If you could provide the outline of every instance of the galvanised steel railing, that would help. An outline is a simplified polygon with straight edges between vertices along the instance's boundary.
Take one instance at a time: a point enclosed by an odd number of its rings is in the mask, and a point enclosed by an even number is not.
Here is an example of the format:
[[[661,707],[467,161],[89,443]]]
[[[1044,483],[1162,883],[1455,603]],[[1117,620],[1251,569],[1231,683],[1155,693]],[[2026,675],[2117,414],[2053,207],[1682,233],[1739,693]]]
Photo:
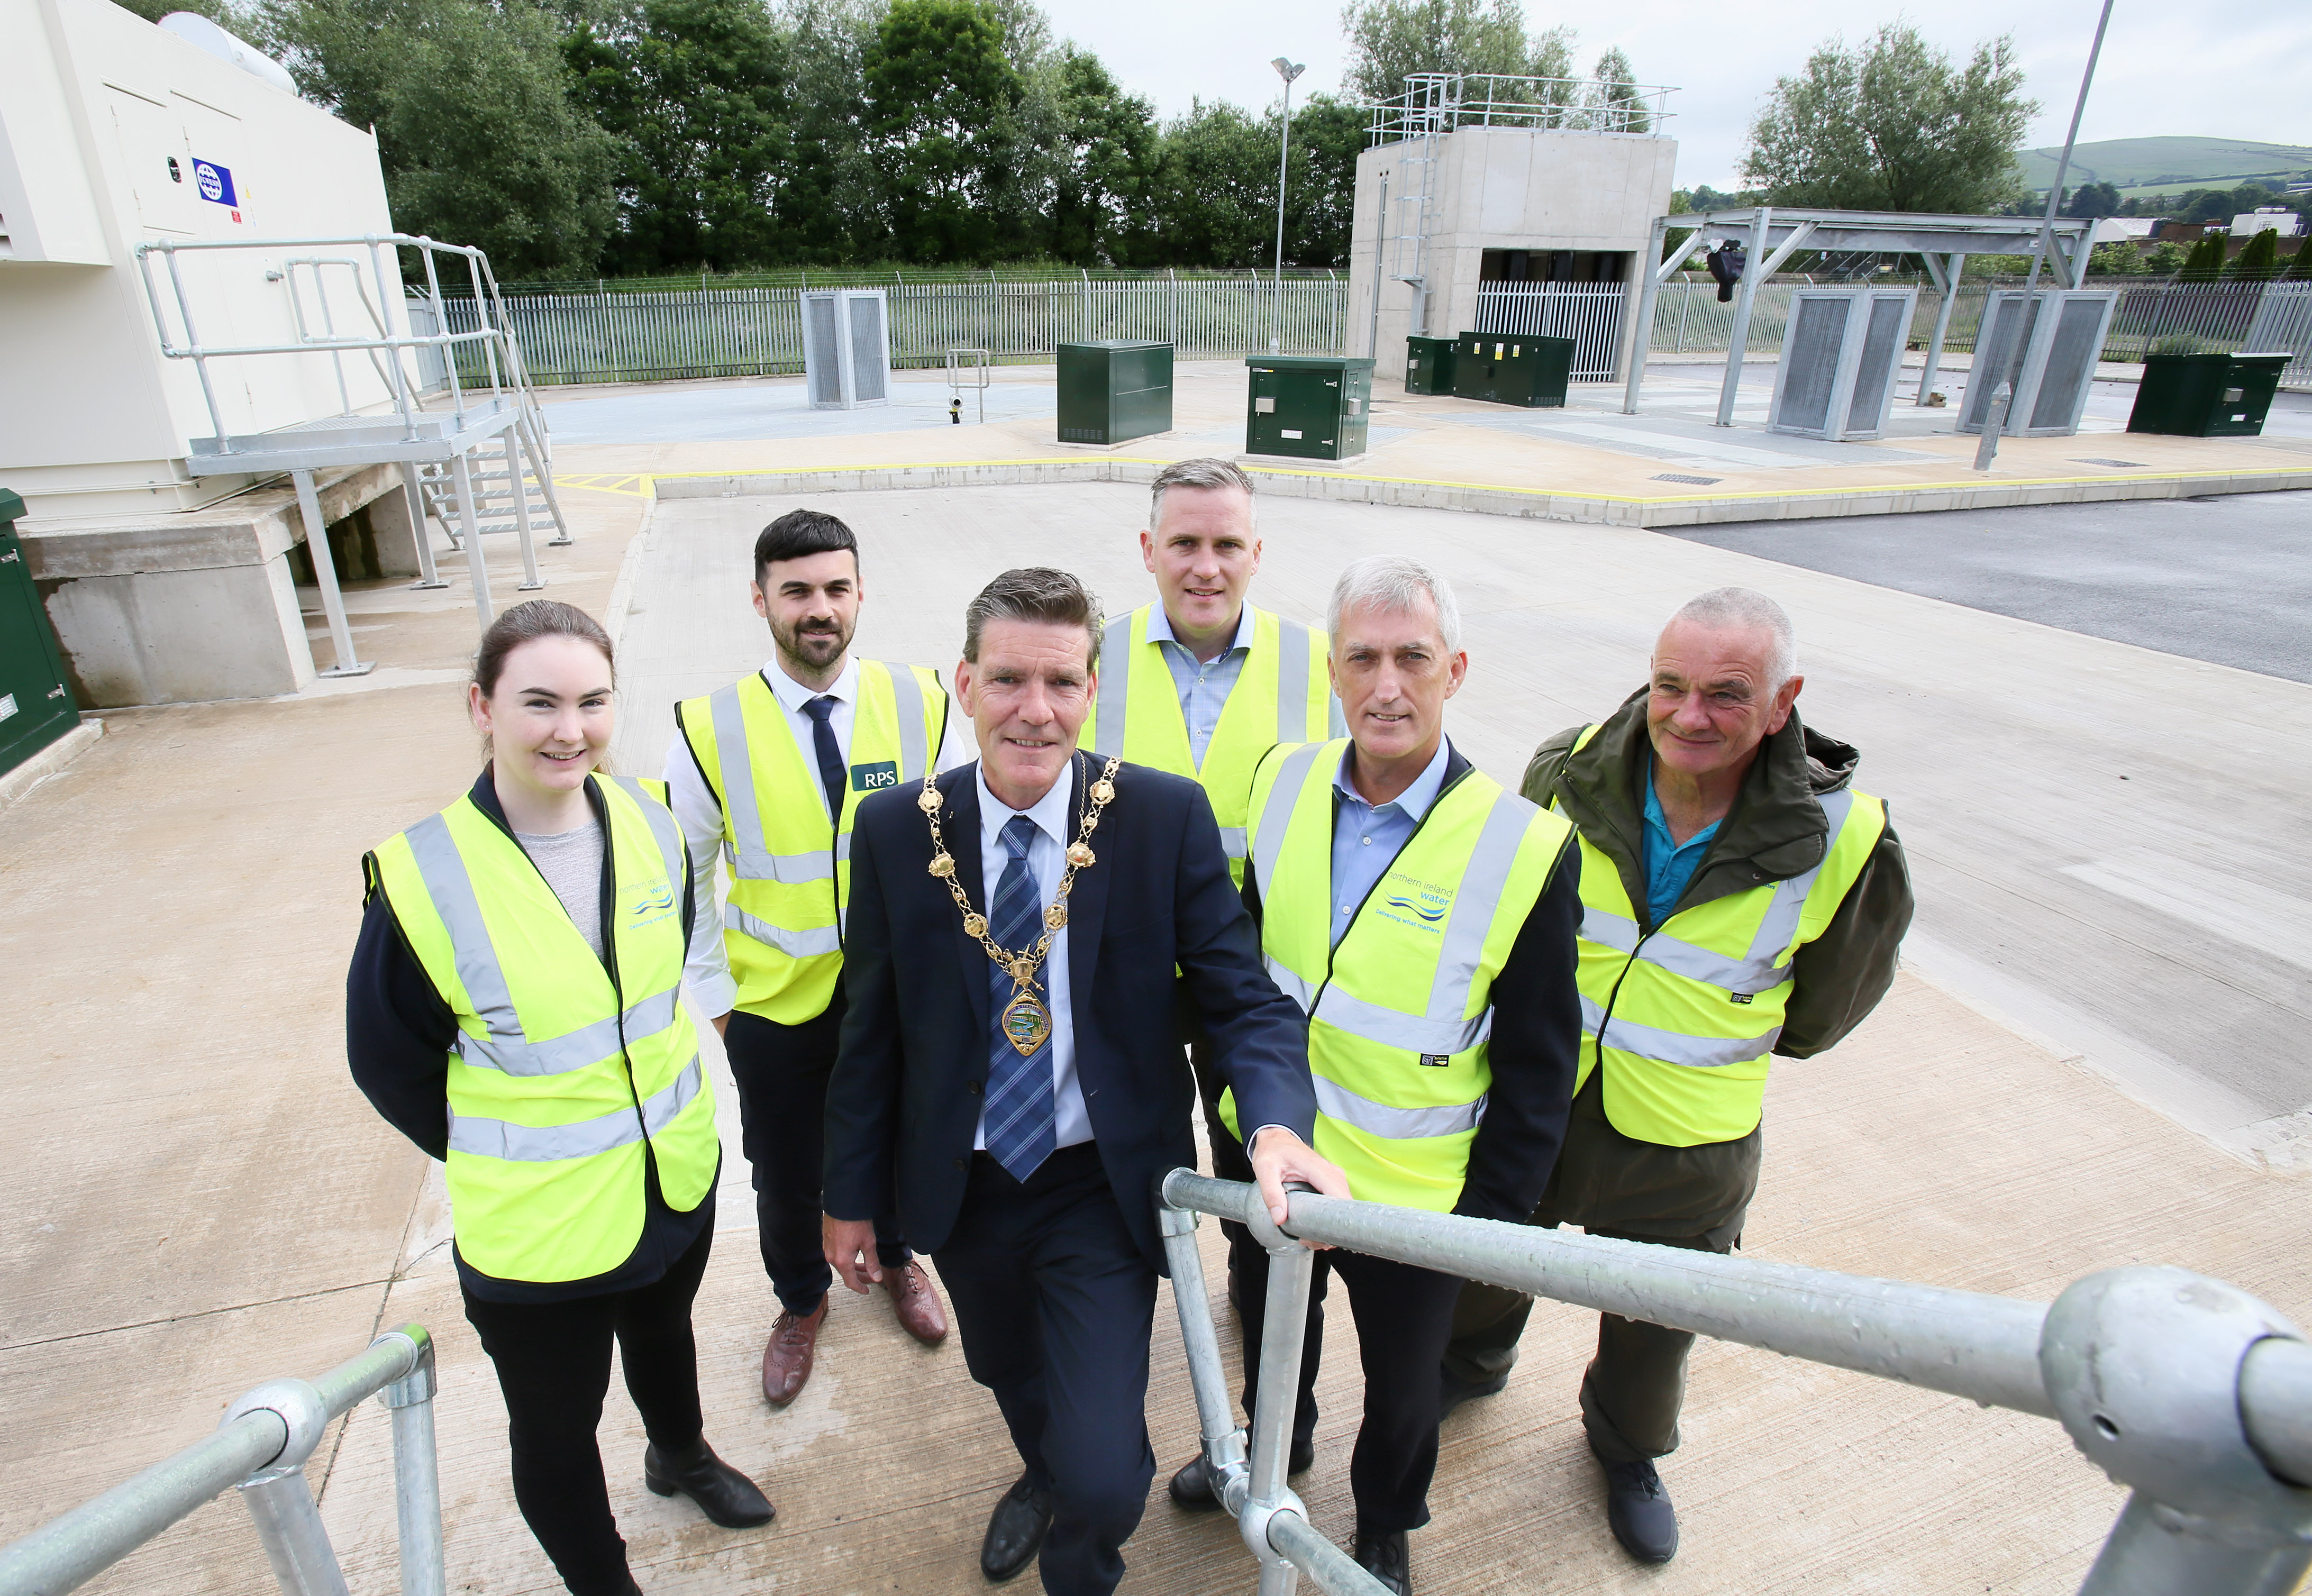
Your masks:
[[[445,1582],[432,1399],[436,1390],[434,1346],[423,1326],[409,1323],[379,1336],[363,1354],[311,1381],[286,1378],[260,1384],[232,1403],[212,1435],[0,1548],[0,1596],[62,1596],[113,1565],[229,1486],[238,1486],[282,1589],[289,1596],[347,1596],[347,1586],[302,1469],[330,1422],[374,1394],[391,1411],[401,1596],[444,1596]]]
[[[2312,1346],[2284,1316],[2238,1288],[2176,1267],[2135,1265],[2086,1276],[2049,1303],[1327,1197],[1296,1188],[1281,1231],[1255,1188],[1178,1169],[1163,1179],[1158,1207],[1208,1464],[1259,1565],[1259,1596],[1292,1596],[1301,1572],[1330,1596],[1385,1596],[1384,1588],[1314,1529],[1285,1478],[1312,1264],[1303,1239],[2058,1420],[2088,1460],[2132,1493],[2081,1588],[2082,1596],[2289,1596],[2312,1565]],[[1199,1212],[1244,1223],[1271,1255],[1251,1443],[1235,1422],[1194,1231]]]

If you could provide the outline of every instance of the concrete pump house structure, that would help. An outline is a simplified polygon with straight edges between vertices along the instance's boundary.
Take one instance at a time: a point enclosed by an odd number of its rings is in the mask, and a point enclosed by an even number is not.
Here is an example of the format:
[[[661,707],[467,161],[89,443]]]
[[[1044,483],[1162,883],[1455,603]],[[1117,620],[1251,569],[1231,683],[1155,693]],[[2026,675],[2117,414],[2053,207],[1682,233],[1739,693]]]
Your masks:
[[[99,706],[285,693],[311,683],[315,672],[286,559],[304,532],[286,485],[256,488],[250,476],[194,476],[186,469],[190,440],[215,430],[190,363],[164,357],[135,250],[158,241],[355,236],[392,232],[374,137],[296,96],[271,62],[240,66],[103,0],[0,0],[0,37],[9,42],[8,83],[0,95],[0,342],[11,377],[0,386],[0,481],[23,496],[30,513],[17,529],[84,705]],[[383,401],[386,384],[368,360],[299,355],[216,366],[216,403],[229,432],[268,431]],[[300,287],[307,318],[317,313],[315,270],[257,250],[175,261],[200,312],[197,335],[208,345],[294,340]],[[334,473],[320,483],[325,514],[334,522],[363,510],[382,574],[416,573],[415,536],[399,476],[375,467]],[[330,267],[337,315],[355,307],[346,269]],[[379,312],[407,330],[398,276]],[[153,276],[173,322],[169,263],[153,260]]]

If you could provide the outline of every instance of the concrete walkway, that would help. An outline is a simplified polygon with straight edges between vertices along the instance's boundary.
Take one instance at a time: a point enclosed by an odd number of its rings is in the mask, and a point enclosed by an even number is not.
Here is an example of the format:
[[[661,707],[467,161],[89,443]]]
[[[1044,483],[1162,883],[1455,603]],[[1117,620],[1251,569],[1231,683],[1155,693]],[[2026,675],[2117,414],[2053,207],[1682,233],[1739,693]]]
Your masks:
[[[1265,506],[1262,603],[1313,617],[1343,561],[1376,549],[1417,548],[1460,584],[1474,668],[1449,723],[1481,767],[1512,782],[1537,739],[1607,710],[1638,682],[1660,618],[1692,591],[1734,580],[1774,591],[1799,619],[1811,718],[1863,750],[1862,782],[1890,800],[1920,879],[1913,974],[1841,1049],[1773,1074],[1766,1174],[1747,1243],[1756,1255],[2045,1299],[2075,1276],[2123,1261],[2174,1261],[2233,1280],[2300,1319],[2312,1314],[2312,1181],[2291,1171],[2308,1072],[2302,926],[2312,868],[2293,854],[2312,758],[2283,733],[2312,712],[2312,689],[1636,531],[1280,499]],[[359,1349],[378,1325],[420,1319],[441,1337],[441,1446],[454,1589],[500,1593],[556,1588],[511,1502],[498,1394],[459,1309],[434,1175],[353,1092],[342,1066],[340,984],[358,913],[358,853],[461,791],[477,763],[457,685],[473,632],[457,584],[447,596],[364,588],[351,601],[381,671],[363,688],[282,701],[109,715],[107,736],[7,811],[0,834],[0,943],[22,1044],[0,1104],[20,1133],[11,1224],[0,1237],[0,1422],[24,1442],[0,1469],[0,1537],[13,1536],[203,1434],[232,1395],[268,1375],[317,1371]],[[2119,1497],[2050,1423],[1724,1346],[1698,1352],[1683,1449],[1663,1470],[1686,1521],[1686,1550],[1665,1570],[1637,1569],[1607,1539],[1573,1404],[1590,1319],[1545,1308],[1511,1391],[1455,1416],[1416,1560],[1423,1592],[2063,1592],[2076,1587]],[[602,1433],[616,1506],[650,1592],[972,1592],[978,1530],[1014,1469],[992,1403],[964,1374],[959,1349],[918,1350],[874,1300],[837,1302],[812,1388],[784,1414],[763,1407],[753,1372],[770,1319],[735,1157],[697,1323],[711,1439],[767,1485],[781,1515],[768,1530],[728,1536],[639,1486],[639,1423],[615,1390]],[[766,646],[742,595],[749,541],[792,498],[661,502],[630,548],[648,501],[631,491],[570,494],[581,541],[547,555],[548,594],[623,614],[620,767],[657,770],[673,699],[758,663]],[[1148,593],[1134,548],[1141,490],[1094,486],[845,495],[866,552],[863,652],[951,669],[963,597],[1003,566],[1048,560],[1079,571],[1119,609]],[[357,1592],[391,1588],[385,1416],[363,1407],[309,1469]],[[91,1590],[258,1592],[268,1580],[237,1501],[208,1506]],[[1125,1589],[1154,1596],[1249,1588],[1248,1562],[1225,1521],[1171,1510],[1158,1478]],[[1330,1342],[1318,1466],[1302,1486],[1322,1528],[1345,1539],[1356,1367],[1345,1313]],[[1150,1424],[1163,1470],[1188,1456],[1195,1433],[1167,1302],[1160,1304]]]

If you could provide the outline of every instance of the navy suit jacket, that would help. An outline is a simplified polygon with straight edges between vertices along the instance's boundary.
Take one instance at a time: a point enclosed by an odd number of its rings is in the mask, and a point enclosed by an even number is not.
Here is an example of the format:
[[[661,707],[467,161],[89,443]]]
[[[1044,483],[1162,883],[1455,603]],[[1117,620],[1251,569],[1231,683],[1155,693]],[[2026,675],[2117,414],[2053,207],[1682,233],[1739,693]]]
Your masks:
[[[1068,952],[1076,1073],[1103,1167],[1135,1242],[1160,1273],[1164,1262],[1153,1209],[1163,1174],[1197,1163],[1190,1110],[1196,1092],[1175,1021],[1175,966],[1199,1011],[1248,1125],[1279,1125],[1311,1139],[1316,1105],[1307,1064],[1305,1017],[1265,973],[1256,929],[1233,883],[1210,803],[1199,785],[1154,769],[1125,764],[1092,843],[1098,860],[1076,874],[1069,904]],[[866,798],[854,815],[844,958],[847,1013],[827,1101],[823,1203],[830,1216],[861,1220],[896,1206],[910,1245],[934,1254],[950,1238],[964,1197],[991,1057],[990,960],[967,934],[945,883],[927,872],[933,849],[915,784]],[[941,776],[941,827],[967,899],[985,913],[976,765]],[[1082,816],[1084,785],[1101,767],[1080,755],[1071,776],[1073,815]]]

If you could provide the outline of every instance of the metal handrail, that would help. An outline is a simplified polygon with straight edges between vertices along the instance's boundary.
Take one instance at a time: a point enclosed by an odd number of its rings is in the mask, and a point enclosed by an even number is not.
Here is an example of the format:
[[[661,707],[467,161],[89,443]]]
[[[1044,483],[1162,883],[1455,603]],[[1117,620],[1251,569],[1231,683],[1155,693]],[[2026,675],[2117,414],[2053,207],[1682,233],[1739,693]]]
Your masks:
[[[2175,1267],[2135,1265],[2084,1276],[2048,1305],[1971,1292],[1292,1192],[1286,1226],[1276,1227],[1256,1188],[1178,1169],[1163,1179],[1158,1205],[1209,1466],[1261,1565],[1261,1596],[1291,1596],[1298,1572],[1334,1596],[1381,1591],[1362,1570],[1327,1558],[1283,1474],[1313,1255],[1298,1242],[1311,1241],[2059,1420],[2086,1457],[2133,1493],[2081,1588],[2082,1596],[2286,1596],[2312,1564],[2312,1349],[2291,1321],[2238,1288]],[[1272,1255],[1252,1442],[1234,1424],[1193,1231],[1197,1212],[1244,1223]]]
[[[445,1585],[432,1401],[435,1390],[434,1353],[427,1330],[413,1322],[381,1334],[363,1353],[311,1381],[280,1379],[256,1387],[229,1407],[215,1433],[0,1548],[0,1596],[61,1596],[95,1576],[231,1486],[239,1486],[281,1588],[291,1596],[345,1596],[347,1588],[302,1469],[329,1423],[373,1394],[391,1411],[402,1596],[443,1596]]]

